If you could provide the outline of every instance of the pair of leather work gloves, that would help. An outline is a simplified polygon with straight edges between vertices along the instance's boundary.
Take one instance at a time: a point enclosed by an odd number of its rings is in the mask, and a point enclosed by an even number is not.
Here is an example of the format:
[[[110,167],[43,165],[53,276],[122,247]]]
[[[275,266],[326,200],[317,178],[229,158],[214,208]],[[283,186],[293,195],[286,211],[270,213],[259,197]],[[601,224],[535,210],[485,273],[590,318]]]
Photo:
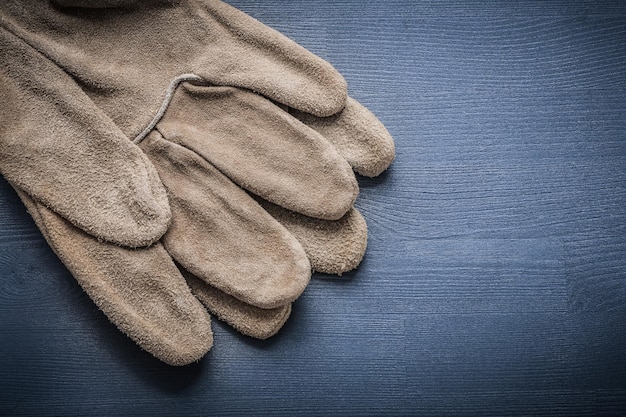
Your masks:
[[[209,312],[248,336],[265,339],[278,331],[289,315],[292,302],[304,291],[313,270],[337,275],[356,267],[364,255],[367,237],[366,222],[353,205],[359,191],[355,175],[376,176],[388,167],[394,157],[394,143],[385,128],[366,108],[347,96],[345,80],[328,63],[249,16],[217,0],[1,0],[0,9],[0,171],[15,188],[51,247],[98,307],[123,332],[158,359],[176,366],[199,360],[213,344]]]

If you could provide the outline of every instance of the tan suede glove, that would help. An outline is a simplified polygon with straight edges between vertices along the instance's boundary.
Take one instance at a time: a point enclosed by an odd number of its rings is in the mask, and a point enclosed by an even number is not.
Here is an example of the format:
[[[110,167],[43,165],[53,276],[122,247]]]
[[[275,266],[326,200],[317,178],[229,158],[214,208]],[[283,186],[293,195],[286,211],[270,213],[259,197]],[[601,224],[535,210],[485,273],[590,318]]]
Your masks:
[[[327,271],[339,273],[356,265],[364,249],[364,222],[346,223],[345,218],[358,219],[358,214],[347,215],[358,189],[340,148],[301,127],[268,100],[241,89],[216,87],[215,84],[238,85],[273,98],[306,120],[305,113],[333,117],[316,122],[321,131],[355,123],[363,131],[361,108],[350,100],[346,102],[344,80],[327,64],[282,37],[219,1],[202,4],[188,1],[174,7],[153,6],[153,9],[107,10],[103,15],[87,10],[57,9],[38,2],[6,2],[1,5],[2,96],[16,105],[2,109],[0,169],[18,190],[53,248],[98,305],[119,328],[164,362],[181,364],[197,359],[210,347],[208,316],[199,312],[170,257],[200,277],[190,282],[198,295],[218,316],[257,338],[274,330],[288,315],[289,303],[301,293],[310,275],[307,257],[299,241],[271,218],[233,182],[274,203],[274,216],[292,220],[292,231],[309,223],[319,230],[319,222],[300,215],[340,220],[347,224],[361,224],[351,262],[340,256]],[[130,137],[149,155],[168,191],[174,213],[172,227],[163,239],[167,252],[159,245],[133,251],[102,242],[104,240],[137,247],[157,240],[170,216],[164,193],[146,157],[128,140]],[[394,155],[389,137],[373,171],[384,169]],[[271,317],[264,330],[245,330],[255,317]],[[185,94],[172,94],[182,79],[198,84],[185,86]],[[207,118],[177,116],[195,108]],[[111,35],[121,30],[123,42],[112,43]],[[76,226],[87,231],[80,246]],[[147,37],[146,27],[166,29]],[[268,139],[277,130],[287,134]],[[194,107],[184,101],[193,95]],[[178,95],[184,104],[174,105]]]
[[[225,137],[218,127],[228,127],[234,113],[250,120],[254,113],[238,111],[212,97],[216,92],[225,98],[224,91],[246,97],[250,92],[185,84],[179,88],[168,109],[153,131],[140,145],[153,160],[163,159],[166,163],[158,163],[172,202],[173,216],[172,226],[162,240],[167,251],[159,244],[147,249],[127,249],[98,240],[81,231],[25,194],[20,194],[49,243],[86,291],[114,323],[124,323],[119,327],[146,349],[168,363],[183,364],[200,357],[210,346],[210,331],[195,302],[189,300],[189,290],[184,286],[170,254],[183,266],[196,274],[180,269],[196,297],[215,315],[246,335],[258,338],[266,338],[276,333],[288,317],[291,308],[289,301],[270,308],[260,308],[230,295],[234,288],[219,289],[221,276],[227,284],[244,278],[239,284],[245,286],[254,271],[241,269],[241,262],[256,271],[265,271],[269,274],[288,258],[300,259],[307,277],[308,263],[300,257],[297,248],[290,254],[275,244],[281,240],[274,236],[255,247],[254,242],[267,236],[269,231],[285,232],[274,219],[278,220],[303,247],[315,270],[330,273],[341,273],[356,267],[364,254],[367,238],[367,228],[361,215],[352,208],[341,219],[333,221],[310,218],[262,200],[261,204],[275,219],[270,218],[250,196],[237,187],[228,187],[228,181],[205,160],[187,149],[163,138],[171,129],[175,140],[184,140],[184,133],[199,133],[195,140],[212,140],[218,150]],[[308,117],[308,124],[326,132],[328,141],[347,151],[354,166],[381,165],[375,158],[388,158],[379,148],[388,149],[384,130],[367,110],[350,101],[341,114],[325,119]],[[320,138],[310,127],[282,113],[289,123],[275,125],[274,137],[285,133],[285,140],[302,139],[302,132]],[[286,286],[268,276],[260,283],[253,284],[252,292],[263,289],[272,296],[283,294]],[[239,221],[232,218],[231,213],[240,214],[242,206],[255,215]],[[251,101],[260,99],[270,112],[281,112],[273,103],[255,96]],[[212,177],[220,178],[227,183],[213,187]],[[370,136],[360,129],[356,125],[369,127]],[[220,192],[225,185],[228,193],[211,195],[212,191]]]
[[[346,98],[345,81],[330,65],[259,22],[221,2],[187,0],[171,5],[138,3],[137,7],[97,9],[61,8],[41,0],[8,0],[0,2],[0,85],[2,97],[14,105],[0,107],[0,169],[3,175],[38,200],[89,233],[102,239],[128,246],[141,246],[154,242],[164,233],[170,217],[164,192],[153,169],[139,148],[128,141],[146,133],[181,76],[192,74],[214,85],[243,87],[293,108],[320,116],[332,115],[343,108]],[[351,181],[343,165],[324,173],[327,179],[337,174],[346,181]]]

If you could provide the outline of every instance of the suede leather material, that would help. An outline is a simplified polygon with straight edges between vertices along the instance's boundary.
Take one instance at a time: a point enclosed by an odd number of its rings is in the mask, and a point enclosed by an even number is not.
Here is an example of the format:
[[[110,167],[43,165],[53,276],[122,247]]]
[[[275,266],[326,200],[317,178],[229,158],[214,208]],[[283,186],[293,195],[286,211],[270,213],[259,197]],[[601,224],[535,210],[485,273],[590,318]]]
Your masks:
[[[356,267],[364,254],[367,238],[367,228],[362,216],[353,208],[338,221],[313,219],[261,200],[263,207],[196,152],[164,137],[163,132],[173,135],[180,141],[183,136],[176,128],[180,126],[198,126],[203,139],[213,144],[222,141],[223,129],[209,129],[197,118],[209,117],[228,126],[232,113],[253,116],[255,99],[242,100],[248,93],[221,88],[182,85],[176,93],[181,99],[172,100],[171,106],[156,127],[139,145],[156,168],[167,190],[173,214],[172,225],[162,240],[164,244],[147,249],[128,250],[97,240],[74,227],[53,212],[21,195],[49,242],[85,290],[114,323],[140,345],[168,364],[183,364],[199,358],[207,347],[206,340],[194,340],[185,329],[199,319],[202,324],[202,314],[195,311],[198,317],[177,312],[181,302],[170,295],[181,292],[180,272],[173,267],[172,258],[198,276],[180,268],[193,293],[213,314],[244,334],[264,339],[276,333],[288,318],[292,302],[303,291],[309,279],[311,266],[319,272],[339,274]],[[350,137],[354,148],[368,146],[369,142],[338,127],[324,141],[330,143]],[[242,113],[219,100],[217,108],[226,112],[198,112],[215,104],[213,94],[206,94],[203,88],[229,99],[234,97],[236,106],[250,103]],[[291,130],[295,126],[310,135],[311,128],[279,112]],[[281,125],[276,123],[276,144],[261,134],[259,142],[276,147],[281,143]],[[287,130],[284,140],[302,139],[303,135]],[[178,331],[182,331],[183,346],[171,345]],[[156,304],[171,314],[144,307]],[[261,152],[271,164],[273,152]],[[283,111],[265,100],[271,111]],[[196,302],[188,299],[189,293],[182,291],[187,300],[183,304]],[[155,276],[160,285],[155,287],[152,281]],[[314,140],[320,140],[320,134],[313,134]],[[136,282],[128,283],[135,276],[140,277]],[[254,154],[259,154],[257,143]]]
[[[348,96],[345,106],[340,112],[328,117],[317,117],[313,115],[292,109],[291,113],[308,126],[318,132],[332,143],[335,148],[358,174],[369,177],[375,177],[379,175],[389,167],[395,157],[395,148],[393,139],[382,123],[364,106],[352,98]]]
[[[294,300],[303,292],[310,279],[311,268],[306,255],[298,241],[266,212],[244,191],[238,187],[200,156],[186,148],[166,140],[155,130],[140,145],[155,165],[168,192],[173,214],[172,224],[162,241],[170,254],[179,264],[211,285],[246,303],[262,308],[272,308],[285,305]]]
[[[96,8],[106,8],[129,7],[135,7],[150,4],[168,4],[173,2],[176,0],[52,0],[52,3],[62,7]]]
[[[149,4],[134,8],[88,9],[56,8],[47,1],[33,0],[6,0],[0,3],[0,24],[79,80],[85,91],[130,137],[134,137],[151,119],[163,100],[163,94],[171,80],[182,74],[190,73],[197,74],[211,84],[247,88],[296,109],[321,116],[330,116],[343,108],[347,93],[345,81],[333,67],[283,35],[219,0],[183,0],[170,4]]]
[[[154,168],[147,158],[99,107],[95,105],[73,79],[37,51],[0,27],[0,96],[3,104],[0,108],[0,170],[6,178],[80,228],[101,239],[132,247],[148,245],[159,239],[168,227],[171,215],[165,191]]]
[[[173,224],[163,239],[167,252],[159,244],[159,262],[152,259],[146,265],[141,258],[144,249],[131,250],[115,247],[116,258],[110,259],[111,245],[92,238],[70,225],[52,212],[40,206],[34,213],[45,212],[51,224],[64,224],[66,233],[50,233],[45,223],[38,222],[48,241],[97,304],[116,325],[143,347],[165,362],[175,364],[187,363],[191,356],[185,352],[173,353],[168,343],[145,336],[145,328],[169,327],[163,334],[172,334],[185,327],[193,318],[184,316],[181,323],[161,322],[162,316],[154,315],[142,320],[129,312],[128,304],[157,302],[164,304],[165,310],[178,307],[166,305],[172,301],[162,296],[172,293],[165,279],[156,294],[131,285],[131,292],[124,294],[125,284],[117,284],[113,295],[106,284],[108,280],[118,283],[121,271],[116,265],[136,265],[131,270],[131,276],[138,270],[151,275],[153,265],[172,264],[170,256],[199,274],[201,278],[181,269],[195,296],[216,316],[244,334],[259,338],[266,338],[276,333],[288,318],[291,302],[303,291],[310,273],[308,257],[314,269],[323,272],[340,274],[357,266],[364,254],[367,238],[367,227],[359,213],[353,208],[337,222],[310,218],[261,200],[265,211],[245,192],[233,184],[207,161],[195,152],[163,137],[160,124],[140,145],[157,169],[167,189],[173,212]],[[174,101],[162,121],[179,117],[187,123],[194,123],[197,115],[192,106],[207,106],[203,95],[196,102]],[[273,272],[278,264],[296,265],[296,269],[287,269],[284,275],[259,277],[257,270]],[[171,280],[175,287],[180,284],[180,273],[170,268]],[[181,86],[177,94],[198,98],[192,91]],[[246,262],[253,259],[237,277],[237,263]],[[369,143],[356,135],[346,135],[362,145]],[[297,289],[290,295],[281,295],[281,291],[289,287]],[[202,346],[202,341],[188,342],[184,345]],[[223,292],[211,285],[216,283],[230,293]],[[261,257],[249,252],[261,251]],[[209,129],[203,133],[212,137]],[[78,241],[81,250],[75,250]],[[97,285],[101,279],[106,285]],[[137,298],[141,293],[147,299]],[[268,294],[273,301],[268,303]],[[22,194],[26,203],[28,197]]]
[[[351,207],[359,190],[352,170],[375,176],[393,160],[393,141],[377,119],[347,95],[343,78],[329,65],[276,32],[221,2],[188,0],[167,5],[70,0],[54,7],[45,2],[8,0],[0,4],[0,36],[2,60],[8,63],[0,69],[0,94],[16,105],[2,110],[8,122],[0,134],[0,170],[16,187],[51,246],[97,305],[126,334],[161,360],[178,365],[199,359],[212,345],[209,318],[188,289],[215,315],[243,333],[265,339],[278,331],[289,315],[291,304],[304,290],[312,270],[340,274],[357,266],[365,251],[368,231],[361,215]],[[171,225],[158,244],[133,250],[106,242],[130,246],[148,245],[160,237],[171,218]],[[190,72],[194,81],[174,89],[172,83]],[[267,201],[265,210],[239,186]],[[136,146],[131,140],[144,131],[150,133]]]
[[[51,247],[72,273],[81,286],[94,302],[118,328],[144,349],[165,363],[178,366],[198,361],[212,347],[213,337],[207,312],[198,300],[212,313],[243,334],[260,339],[265,339],[277,333],[287,320],[291,311],[291,303],[270,309],[263,309],[249,305],[213,287],[183,269],[178,269],[162,246],[157,244],[149,248],[128,249],[98,240],[78,229],[58,215],[33,200],[25,193],[14,187]]]
[[[276,334],[282,327],[290,316],[291,310],[291,303],[269,309],[263,309],[245,303],[227,294],[212,287],[202,280],[182,269],[183,274],[192,292],[206,307],[211,313],[244,335],[259,339],[266,339]]]
[[[224,3],[213,0],[188,0],[167,4],[140,4],[131,8],[60,8],[41,0],[7,0],[0,3],[0,18],[3,58],[9,65],[7,79],[18,80],[18,91],[26,84],[45,106],[34,106],[27,96],[24,107],[31,121],[28,129],[10,128],[7,147],[0,143],[0,171],[29,194],[89,233],[119,244],[138,246],[159,237],[153,229],[149,239],[134,230],[124,218],[116,226],[115,218],[93,206],[154,209],[136,222],[141,225],[152,222],[160,225],[154,229],[162,233],[168,218],[167,210],[160,209],[162,192],[150,177],[146,189],[132,197],[139,187],[135,182],[127,183],[111,161],[104,157],[83,152],[77,158],[74,143],[82,148],[110,143],[120,149],[120,166],[140,166],[138,176],[148,177],[154,173],[140,165],[138,151],[130,144],[121,144],[124,135],[131,140],[151,123],[163,103],[168,86],[182,74],[193,73],[211,84],[246,88],[295,109],[320,116],[332,115],[341,110],[346,102],[346,83],[332,66],[275,31]],[[290,186],[277,192],[273,187],[282,183],[264,184],[265,176],[247,177],[241,181],[256,185],[255,192],[271,202],[274,195],[286,196],[278,204],[298,199],[299,189]],[[345,165],[328,163],[323,171],[316,173],[315,180],[329,183],[348,174]],[[13,162],[17,153],[12,144],[30,143],[30,163],[27,168]],[[102,198],[93,200],[76,191],[83,188],[96,190],[90,194],[111,196],[112,204],[103,204]],[[59,163],[49,168],[47,143],[56,143]],[[354,198],[353,179],[342,205],[347,209]],[[50,85],[43,75],[52,72],[58,81]],[[76,187],[69,178],[82,176],[86,178]],[[112,176],[107,179],[93,178],[92,171]],[[67,123],[80,123],[81,129],[64,129]],[[12,60],[25,55],[31,58],[26,62]],[[50,122],[62,125],[57,129],[50,129]],[[149,191],[153,191],[156,201],[149,201]],[[56,184],[53,193],[49,192],[51,183]],[[30,68],[34,61],[42,68]],[[28,177],[25,171],[38,173]],[[4,95],[15,97],[8,92],[0,91]]]
[[[267,100],[244,90],[183,83],[174,94],[169,107],[153,131],[139,144],[157,168],[168,191],[173,213],[172,226],[163,238],[164,245],[177,262],[207,283],[248,304],[267,309],[284,305],[293,300],[303,291],[308,281],[308,258],[313,264],[313,269],[324,273],[340,274],[357,267],[364,254],[367,242],[367,226],[361,215],[353,208],[336,222],[306,216],[267,202],[264,207],[274,218],[270,217],[244,192],[229,181],[222,171],[232,178],[242,171],[263,173],[268,165],[274,168],[265,175],[272,181],[291,181],[299,175],[311,176],[323,169],[325,163],[349,165],[335,149],[334,144],[339,143],[344,152],[349,151],[352,163],[361,166],[389,164],[393,156],[393,142],[388,134],[372,114],[353,100],[340,115],[321,122],[310,117],[307,122],[323,127],[328,135],[324,137]],[[300,192],[304,206],[316,206],[316,192],[306,188]],[[315,168],[315,156],[324,152],[333,156],[321,158],[322,164],[309,172],[309,162]],[[354,128],[360,118],[371,128],[372,134]],[[331,199],[345,188],[341,183],[336,190],[329,186]],[[272,126],[268,131],[247,129],[251,126]]]
[[[230,87],[199,86],[184,82],[175,93],[165,114],[157,125],[157,129],[169,140],[193,150],[211,163],[237,184],[251,192],[290,210],[312,217],[334,220],[341,218],[351,207],[358,193],[358,185],[350,166],[329,140],[296,119],[270,101],[249,91]]]
[[[144,349],[166,363],[173,365],[183,365],[199,360],[212,347],[213,339],[209,316],[204,308],[192,294],[188,286],[162,245],[156,244],[147,248],[129,249],[98,240],[75,227],[58,215],[33,200],[16,186],[16,190],[51,247],[71,272],[74,277],[94,302],[119,329]]]
[[[312,270],[326,274],[341,275],[346,272],[357,268],[365,254],[368,234],[366,221],[354,207],[340,219],[335,221],[331,221],[307,217],[260,199],[260,203],[265,210],[288,230],[301,244],[311,264]]]
[[[374,177],[388,167],[395,156],[393,140],[388,132],[372,113],[353,99],[349,97],[343,110],[334,116],[321,118],[276,105],[262,97],[241,89],[182,83],[174,95],[169,107],[156,127],[162,138],[193,151],[250,192],[264,196],[273,189],[265,188],[265,193],[258,193],[254,183],[250,184],[241,179],[266,177],[265,185],[274,182],[287,182],[300,190],[295,201],[273,190],[272,200],[283,202],[279,206],[259,197],[264,208],[294,235],[304,249],[314,270],[331,274],[341,274],[357,267],[364,255],[367,243],[367,227],[364,219],[352,206],[358,187],[351,173],[328,182],[325,176],[317,177],[328,165],[345,167],[344,171],[352,169]],[[186,173],[187,178],[203,175]],[[345,195],[353,187],[353,196]],[[189,258],[203,259],[197,254]],[[195,267],[196,275],[204,275]]]

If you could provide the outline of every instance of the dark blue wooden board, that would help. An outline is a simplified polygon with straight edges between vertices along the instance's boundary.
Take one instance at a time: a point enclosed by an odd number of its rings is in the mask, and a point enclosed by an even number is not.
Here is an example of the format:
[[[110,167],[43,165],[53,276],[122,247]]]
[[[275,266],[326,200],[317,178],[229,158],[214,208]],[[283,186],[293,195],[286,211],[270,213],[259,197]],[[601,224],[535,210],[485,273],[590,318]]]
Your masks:
[[[214,321],[215,347],[201,363],[177,369],[159,363],[121,335],[91,303],[47,246],[9,186],[0,180],[0,415],[165,415],[319,415],[626,416],[626,2],[531,2],[309,1],[305,2],[236,0],[232,3],[332,62],[348,78],[351,94],[372,109],[395,136],[398,156],[392,168],[380,178],[361,181],[362,192],[357,204],[370,225],[369,253],[359,269],[338,279],[318,275],[294,308],[293,316],[279,335],[265,342],[253,341]]]

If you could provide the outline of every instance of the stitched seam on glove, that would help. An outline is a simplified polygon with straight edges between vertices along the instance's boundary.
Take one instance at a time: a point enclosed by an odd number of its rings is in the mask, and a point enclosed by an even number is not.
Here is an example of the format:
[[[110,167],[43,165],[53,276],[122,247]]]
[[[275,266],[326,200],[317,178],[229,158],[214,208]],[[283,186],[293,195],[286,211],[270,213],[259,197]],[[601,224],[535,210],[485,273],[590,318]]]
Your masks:
[[[165,96],[159,109],[152,120],[141,133],[140,133],[131,141],[135,144],[139,144],[156,126],[167,110],[176,90],[181,83],[186,82],[196,82],[205,83],[206,81],[200,76],[191,73],[189,74],[183,74],[178,76],[171,81],[166,90]]]

